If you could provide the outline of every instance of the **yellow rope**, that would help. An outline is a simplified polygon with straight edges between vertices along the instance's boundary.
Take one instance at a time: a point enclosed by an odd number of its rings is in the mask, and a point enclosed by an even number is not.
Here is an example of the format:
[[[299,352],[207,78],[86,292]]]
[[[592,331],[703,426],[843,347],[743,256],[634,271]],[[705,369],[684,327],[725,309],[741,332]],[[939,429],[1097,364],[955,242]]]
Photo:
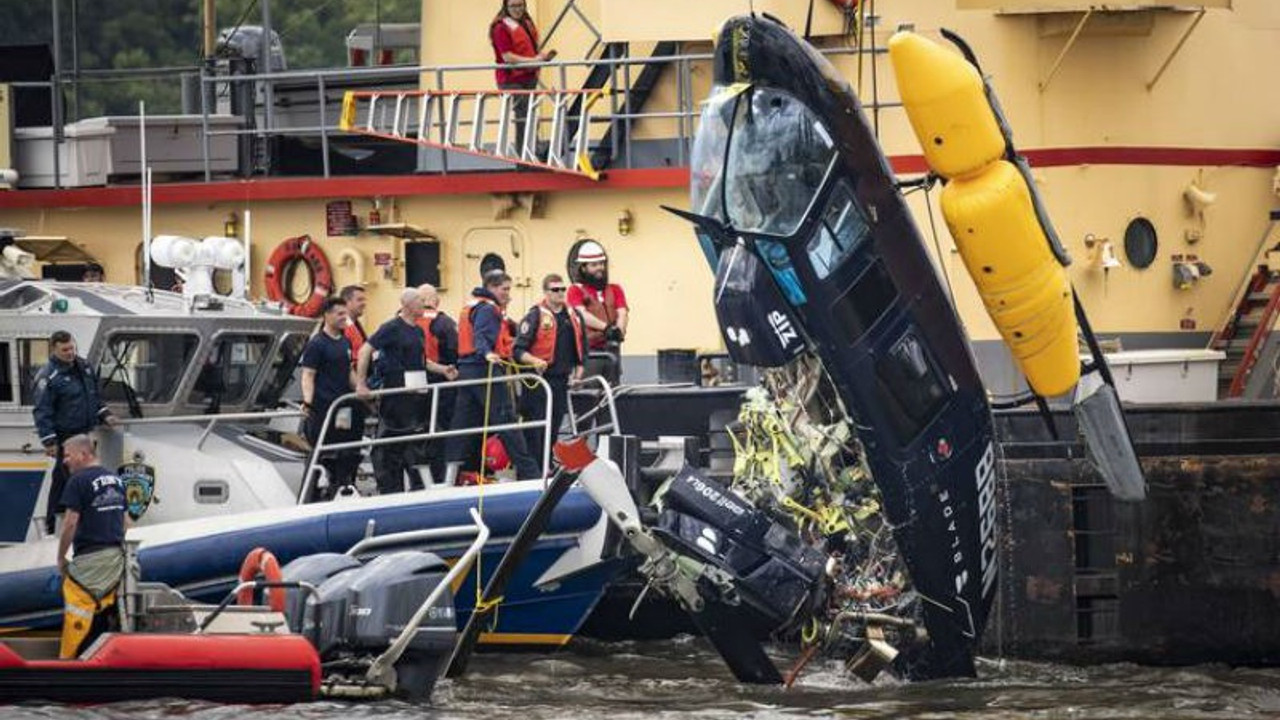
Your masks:
[[[487,466],[487,442],[489,434],[493,381],[495,366],[509,367],[518,370],[534,367],[500,359],[496,362],[489,362],[485,390],[481,445],[481,460],[477,483],[477,511],[482,519],[484,515],[484,486],[489,482],[486,476]],[[483,551],[476,557],[476,573],[474,613],[486,613],[493,609],[494,613],[490,626],[494,627],[497,623],[497,610],[504,598],[500,596],[486,601],[483,594],[482,579],[482,563]],[[536,380],[531,386],[537,386]]]
[[[484,493],[487,447],[487,443],[494,363],[488,363],[488,369],[483,416],[480,466],[477,481],[477,511],[482,520],[484,516]],[[476,557],[475,608],[472,612],[479,613],[486,609],[491,603],[486,603],[483,596],[482,581],[482,567],[483,549]]]

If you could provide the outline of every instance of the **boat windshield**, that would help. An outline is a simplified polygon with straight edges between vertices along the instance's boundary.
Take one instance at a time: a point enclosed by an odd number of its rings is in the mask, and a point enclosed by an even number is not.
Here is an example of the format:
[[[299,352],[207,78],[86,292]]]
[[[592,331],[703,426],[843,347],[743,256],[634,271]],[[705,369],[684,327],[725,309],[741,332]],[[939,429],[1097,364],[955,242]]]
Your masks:
[[[797,231],[820,188],[837,151],[831,135],[812,110],[786,92],[774,88],[730,86],[719,88],[705,105],[692,153],[691,201],[694,212],[723,222],[740,232],[790,236]]]

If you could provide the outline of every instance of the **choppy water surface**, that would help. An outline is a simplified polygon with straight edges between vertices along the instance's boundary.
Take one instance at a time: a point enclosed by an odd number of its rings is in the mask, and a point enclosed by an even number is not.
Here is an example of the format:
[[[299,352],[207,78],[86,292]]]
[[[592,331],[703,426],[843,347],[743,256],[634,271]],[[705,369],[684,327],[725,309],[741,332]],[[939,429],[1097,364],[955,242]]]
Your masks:
[[[834,663],[811,667],[792,690],[741,686],[733,681],[714,654],[698,640],[582,646],[551,654],[482,655],[474,658],[468,678],[441,683],[430,706],[390,702],[360,705],[325,702],[302,705],[257,707],[169,701],[118,704],[84,708],[39,704],[0,709],[0,718],[155,719],[227,720],[281,718],[340,720],[375,717],[381,720],[472,718],[487,720],[569,720],[647,718],[811,718],[894,719],[1041,718],[1078,720],[1128,718],[1203,719],[1280,718],[1280,669],[1234,669],[1218,666],[1173,669],[1118,665],[1082,668],[1017,661],[983,660],[979,679],[912,684],[883,680],[869,686],[847,676]]]

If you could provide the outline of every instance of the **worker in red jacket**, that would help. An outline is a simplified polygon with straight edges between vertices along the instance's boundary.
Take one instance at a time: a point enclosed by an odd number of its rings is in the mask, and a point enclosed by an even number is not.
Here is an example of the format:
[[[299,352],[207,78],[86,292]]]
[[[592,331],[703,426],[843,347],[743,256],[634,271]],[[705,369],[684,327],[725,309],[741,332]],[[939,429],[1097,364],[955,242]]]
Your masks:
[[[587,374],[601,375],[614,384],[620,377],[620,344],[624,340],[629,321],[629,308],[622,286],[609,282],[607,254],[596,240],[584,239],[578,242],[571,251],[569,267],[574,284],[569,288],[566,299],[569,305],[583,310],[590,352],[594,353],[587,364]]]
[[[585,322],[580,309],[568,306],[566,302],[567,285],[559,274],[549,274],[542,281],[544,299],[531,308],[520,324],[514,347],[514,355],[521,364],[529,366],[542,375],[550,388],[550,399],[541,385],[524,389],[520,399],[520,414],[525,421],[541,421],[547,416],[549,399],[552,442],[558,433],[568,408],[568,388],[571,381],[581,377],[586,356]],[[528,447],[535,456],[542,452],[544,439],[541,428],[533,428],[525,431]]]
[[[535,24],[528,14],[526,0],[503,0],[501,9],[490,25],[489,35],[496,62],[503,66],[494,71],[499,89],[518,91],[531,91],[537,89],[538,77],[538,68],[521,66],[553,60],[557,53],[553,50],[539,51],[539,35]],[[516,126],[516,148],[523,148],[524,130],[530,99],[528,92],[515,92],[512,105]]]

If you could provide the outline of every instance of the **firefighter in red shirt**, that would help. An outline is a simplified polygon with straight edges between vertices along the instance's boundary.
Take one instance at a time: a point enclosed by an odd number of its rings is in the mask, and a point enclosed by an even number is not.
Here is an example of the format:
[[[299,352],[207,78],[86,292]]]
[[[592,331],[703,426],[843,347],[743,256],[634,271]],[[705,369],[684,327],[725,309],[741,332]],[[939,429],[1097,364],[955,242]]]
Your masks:
[[[568,388],[571,380],[581,378],[586,357],[585,323],[580,309],[569,307],[565,301],[567,286],[560,274],[549,274],[542,281],[544,299],[531,308],[520,324],[514,347],[514,355],[521,364],[532,366],[547,382],[550,388],[550,417],[553,442],[568,409]],[[542,387],[525,388],[520,400],[520,414],[525,421],[539,421],[546,417],[548,399]],[[543,451],[543,435],[541,429],[534,428],[524,431],[529,449],[535,456]]]
[[[489,35],[495,56],[495,62],[505,66],[496,69],[495,74],[498,87],[505,90],[533,90],[537,88],[538,68],[520,67],[529,64],[551,61],[556,55],[556,51],[539,51],[539,32],[528,13],[526,0],[503,0],[502,7],[490,26]],[[524,130],[529,104],[529,94],[517,92],[512,105],[516,123],[516,147],[521,148],[524,142]]]
[[[629,320],[629,310],[625,294],[621,286],[609,282],[607,256],[602,246],[593,239],[582,239],[572,248],[569,262],[570,276],[574,283],[567,293],[567,304],[583,309],[590,352],[605,354],[593,356],[587,364],[587,374],[599,374],[615,384],[620,376],[620,344],[624,340]]]

